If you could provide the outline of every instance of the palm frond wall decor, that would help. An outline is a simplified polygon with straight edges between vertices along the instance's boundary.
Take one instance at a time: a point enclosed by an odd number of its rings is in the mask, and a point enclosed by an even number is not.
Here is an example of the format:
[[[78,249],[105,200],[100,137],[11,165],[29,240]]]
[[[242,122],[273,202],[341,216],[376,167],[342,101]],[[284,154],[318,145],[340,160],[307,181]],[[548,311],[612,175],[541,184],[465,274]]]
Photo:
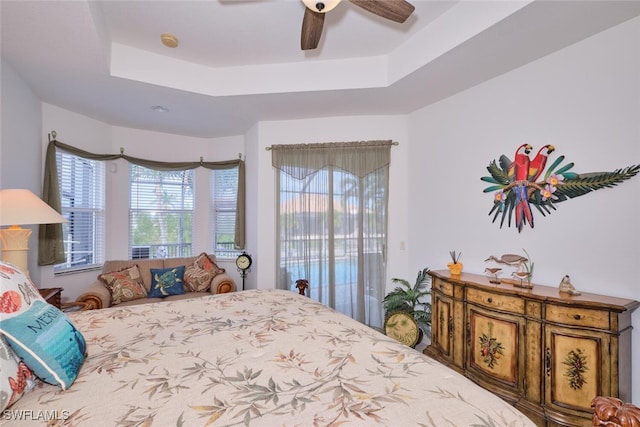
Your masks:
[[[630,166],[610,172],[577,173],[570,170],[574,167],[573,161],[563,165],[566,156],[561,155],[545,170],[549,155],[555,151],[555,147],[551,145],[541,147],[534,158],[530,159],[529,155],[534,148],[528,144],[523,144],[516,150],[513,161],[503,154],[498,161],[494,160],[486,167],[491,176],[483,176],[480,180],[492,184],[483,190],[484,193],[494,192],[494,203],[488,215],[493,215],[493,223],[500,217],[500,229],[506,221],[510,228],[513,216],[519,233],[527,223],[534,228],[534,219],[531,207],[532,205],[544,216],[557,209],[556,204],[602,188],[610,188],[637,175],[640,171],[640,164]]]

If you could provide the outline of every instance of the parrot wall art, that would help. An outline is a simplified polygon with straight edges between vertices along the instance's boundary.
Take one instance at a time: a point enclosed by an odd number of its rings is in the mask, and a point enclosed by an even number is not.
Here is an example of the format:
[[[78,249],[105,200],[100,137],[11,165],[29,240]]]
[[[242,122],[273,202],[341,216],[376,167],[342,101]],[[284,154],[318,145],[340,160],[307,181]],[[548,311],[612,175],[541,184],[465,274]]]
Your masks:
[[[493,206],[488,214],[493,216],[493,223],[500,217],[500,229],[506,221],[510,228],[514,216],[516,229],[520,232],[527,223],[532,229],[534,225],[533,207],[544,216],[557,208],[556,204],[602,188],[612,187],[640,173],[640,164],[630,166],[610,172],[577,173],[570,170],[575,166],[572,162],[561,165],[565,159],[564,155],[557,157],[545,171],[550,156],[555,150],[554,145],[543,145],[531,159],[530,155],[534,149],[532,145],[524,143],[516,149],[513,160],[504,154],[500,156],[499,161],[492,160],[487,168],[491,176],[481,176],[481,180],[491,184],[482,191],[494,194]]]

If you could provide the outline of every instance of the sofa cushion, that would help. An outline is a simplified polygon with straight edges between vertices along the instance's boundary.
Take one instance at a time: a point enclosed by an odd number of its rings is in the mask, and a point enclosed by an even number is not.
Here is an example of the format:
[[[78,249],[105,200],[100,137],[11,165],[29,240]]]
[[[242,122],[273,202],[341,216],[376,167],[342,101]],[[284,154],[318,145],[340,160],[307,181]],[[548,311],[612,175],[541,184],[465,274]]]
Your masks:
[[[138,265],[136,264],[123,269],[101,274],[97,278],[104,283],[111,293],[112,300],[112,304],[116,305],[123,302],[145,297],[147,296],[147,290],[143,283]]]
[[[170,267],[170,265],[164,265],[164,259],[141,259],[139,260],[109,260],[104,263],[102,272],[106,273],[114,271],[118,271],[129,267],[134,264],[138,264],[141,278],[148,293],[151,283],[151,276],[150,269],[155,268],[159,268]],[[177,265],[185,265],[183,263]]]
[[[151,269],[152,282],[148,297],[153,298],[161,298],[172,295],[180,295],[185,293],[183,283],[185,266],[178,266],[178,267],[159,269]]]
[[[44,381],[66,389],[73,383],[84,360],[86,349],[86,344],[83,336],[62,311],[45,301],[27,277],[13,266],[0,262],[0,331],[15,352],[34,373]]]
[[[185,278],[185,287],[188,291],[195,292],[202,292],[207,291],[213,278],[217,275],[225,272],[225,269],[218,267],[214,260],[205,253],[201,253],[193,263],[186,266],[184,280]]]
[[[4,410],[20,399],[24,395],[30,391],[36,385],[36,379],[34,374],[28,367],[15,353],[6,341],[4,336],[0,335],[0,411]]]

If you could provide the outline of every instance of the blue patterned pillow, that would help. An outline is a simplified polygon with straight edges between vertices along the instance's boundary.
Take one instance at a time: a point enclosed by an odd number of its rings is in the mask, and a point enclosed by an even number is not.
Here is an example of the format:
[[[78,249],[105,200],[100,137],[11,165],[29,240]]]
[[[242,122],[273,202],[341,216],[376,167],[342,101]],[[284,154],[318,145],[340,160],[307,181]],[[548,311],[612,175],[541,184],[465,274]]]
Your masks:
[[[180,295],[185,293],[183,281],[184,276],[185,266],[163,269],[151,269],[152,282],[148,297],[153,298],[162,298],[171,295]]]
[[[0,330],[13,350],[36,375],[44,381],[59,386],[64,390],[68,388],[76,378],[85,357],[86,345],[84,338],[62,311],[44,301],[28,278],[13,265],[0,262]]]

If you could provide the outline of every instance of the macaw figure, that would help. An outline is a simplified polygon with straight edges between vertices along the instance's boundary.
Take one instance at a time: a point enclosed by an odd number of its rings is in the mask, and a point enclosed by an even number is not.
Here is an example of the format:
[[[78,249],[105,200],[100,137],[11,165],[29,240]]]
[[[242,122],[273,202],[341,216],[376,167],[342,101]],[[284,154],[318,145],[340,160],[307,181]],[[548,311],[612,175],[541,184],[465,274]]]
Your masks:
[[[573,162],[562,164],[566,157],[562,154],[547,167],[548,156],[556,149],[551,145],[544,145],[532,161],[529,157],[532,147],[528,144],[523,144],[517,149],[514,160],[503,154],[498,161],[491,161],[487,169],[492,176],[484,176],[480,179],[491,184],[483,192],[494,192],[493,205],[489,213],[493,218],[493,222],[500,218],[500,228],[508,217],[510,227],[515,209],[517,227],[519,233],[527,222],[533,227],[533,219],[530,206],[534,206],[544,215],[556,210],[555,204],[604,188],[609,188],[640,174],[640,165],[633,165],[610,172],[577,173],[570,170],[575,166]]]
[[[517,184],[513,189],[516,199],[515,205],[516,225],[520,232],[527,220],[533,229],[533,218],[528,199],[528,189],[526,185],[529,175],[530,162],[529,154],[533,147],[529,144],[522,144],[516,151],[513,164],[515,183],[522,182],[521,184]]]
[[[541,147],[534,159],[530,163],[528,171],[528,180],[531,182],[536,182],[540,175],[541,175],[545,168],[548,157],[548,155],[555,151],[555,147],[548,144],[542,147]]]

